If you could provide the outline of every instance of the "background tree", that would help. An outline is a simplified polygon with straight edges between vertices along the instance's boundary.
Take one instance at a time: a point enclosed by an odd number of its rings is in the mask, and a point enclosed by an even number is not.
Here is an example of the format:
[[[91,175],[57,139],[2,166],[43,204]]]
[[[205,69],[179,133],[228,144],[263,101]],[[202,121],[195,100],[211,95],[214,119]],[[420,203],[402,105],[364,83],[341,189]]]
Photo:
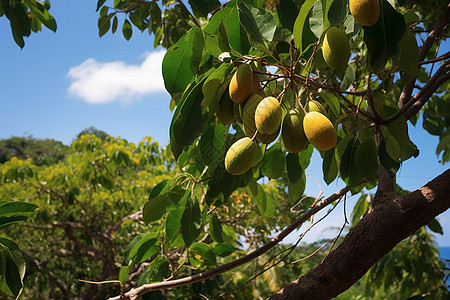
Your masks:
[[[160,149],[157,143],[148,138],[136,145],[125,140],[108,137],[105,142],[94,134],[82,136],[76,139],[60,161],[46,165],[35,164],[34,160],[14,158],[0,165],[0,199],[17,205],[23,203],[33,205],[31,212],[40,207],[35,216],[19,226],[9,227],[7,231],[21,247],[23,260],[28,262],[28,269],[24,283],[22,298],[34,299],[36,295],[48,299],[102,299],[120,292],[105,286],[88,285],[78,282],[78,279],[100,281],[117,278],[126,247],[131,237],[144,231],[139,220],[142,214],[140,209],[145,202],[148,192],[157,182],[171,177],[173,166],[173,160]],[[17,288],[14,295],[20,294],[21,288]],[[10,215],[14,216],[13,210]]]

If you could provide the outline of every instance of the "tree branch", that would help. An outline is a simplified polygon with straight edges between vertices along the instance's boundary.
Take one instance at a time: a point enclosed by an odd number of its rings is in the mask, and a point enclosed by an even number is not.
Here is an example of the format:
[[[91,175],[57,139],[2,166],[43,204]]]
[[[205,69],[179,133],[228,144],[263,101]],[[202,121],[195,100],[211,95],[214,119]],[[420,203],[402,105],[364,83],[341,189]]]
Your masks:
[[[143,285],[132,289],[126,293],[123,297],[119,296],[109,298],[109,300],[122,300],[127,299],[134,300],[142,295],[152,291],[173,288],[190,284],[205,280],[216,276],[251,261],[265,253],[283,240],[288,235],[315,214],[333,202],[342,197],[353,187],[345,187],[313,207],[304,214],[295,220],[278,235],[262,246],[249,254],[241,258],[229,263],[207,271],[184,278],[172,280],[156,283]]]
[[[421,227],[429,223],[431,219],[450,208],[450,184],[450,169],[449,169],[422,187],[407,195],[399,197],[391,194],[377,193],[374,198],[373,204],[365,215],[357,225],[351,229],[341,244],[324,259],[322,263],[317,266],[311,271],[273,295],[270,299],[330,299],[345,291],[367,272],[373,264],[386,254],[398,243],[415,232]]]

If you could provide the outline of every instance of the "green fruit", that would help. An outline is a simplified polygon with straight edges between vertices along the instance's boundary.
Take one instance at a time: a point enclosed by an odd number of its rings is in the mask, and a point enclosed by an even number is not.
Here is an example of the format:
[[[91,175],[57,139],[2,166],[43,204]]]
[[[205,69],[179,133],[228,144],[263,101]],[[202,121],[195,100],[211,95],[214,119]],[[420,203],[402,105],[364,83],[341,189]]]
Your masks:
[[[282,119],[282,109],[279,102],[276,98],[270,96],[263,99],[257,106],[255,112],[255,124],[258,132],[265,134],[269,134],[273,133],[280,127]]]
[[[255,113],[257,105],[264,99],[258,94],[253,94],[253,95],[249,97],[245,104],[243,112],[243,130],[246,136],[252,138],[256,131],[255,117]]]
[[[255,158],[257,150],[257,144],[252,141],[249,137],[243,137],[235,142],[228,150],[225,157],[225,167],[228,173],[232,175],[238,175],[243,174],[248,171],[251,167]]]
[[[298,153],[302,151],[306,148],[308,141],[304,131],[303,126],[304,112],[296,109],[292,109],[285,115],[282,126],[282,138],[285,146],[288,151],[292,153]]]
[[[228,88],[223,94],[220,100],[219,101],[216,113],[217,118],[221,124],[227,125],[231,124],[235,119],[234,113],[233,110],[233,103],[229,97]]]
[[[281,130],[281,126],[279,126],[277,130],[274,132],[270,134],[265,134],[258,132],[256,136],[256,139],[260,142],[265,144],[269,144],[276,140]]]
[[[324,39],[322,51],[324,59],[328,66],[334,69],[341,69],[346,67],[348,63],[351,54],[350,49],[350,45],[346,34],[341,30],[335,27],[330,27],[327,32]]]
[[[378,0],[350,0],[349,3],[351,13],[355,20],[361,24],[365,26],[371,26],[377,23],[380,13],[380,8]]]
[[[236,103],[244,103],[250,95],[253,87],[253,74],[251,68],[248,64],[242,64],[236,71],[233,75],[229,85],[229,94],[232,101]]]
[[[319,112],[326,116],[327,116],[326,110],[324,108],[321,103],[315,100],[311,100],[306,103],[305,109],[307,112],[311,112],[314,111]]]
[[[318,112],[313,111],[306,114],[303,120],[303,126],[305,134],[308,139],[314,147],[319,150],[327,150],[331,149],[335,146],[337,141],[337,137],[336,130],[330,120],[322,114]]]

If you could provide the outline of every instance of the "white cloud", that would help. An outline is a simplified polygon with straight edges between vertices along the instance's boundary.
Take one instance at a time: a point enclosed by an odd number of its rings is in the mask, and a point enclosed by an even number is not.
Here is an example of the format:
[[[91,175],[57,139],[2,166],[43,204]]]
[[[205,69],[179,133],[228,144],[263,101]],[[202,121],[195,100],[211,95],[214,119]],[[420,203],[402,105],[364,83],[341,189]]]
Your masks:
[[[88,59],[79,65],[71,68],[68,73],[71,83],[68,89],[69,93],[74,96],[82,99],[88,103],[106,103],[114,101],[119,101],[124,103],[128,103],[141,97],[147,94],[165,91],[162,75],[161,66],[165,51],[158,51],[146,54],[144,61],[139,65],[128,65],[122,61],[106,62],[99,62],[92,58]]]

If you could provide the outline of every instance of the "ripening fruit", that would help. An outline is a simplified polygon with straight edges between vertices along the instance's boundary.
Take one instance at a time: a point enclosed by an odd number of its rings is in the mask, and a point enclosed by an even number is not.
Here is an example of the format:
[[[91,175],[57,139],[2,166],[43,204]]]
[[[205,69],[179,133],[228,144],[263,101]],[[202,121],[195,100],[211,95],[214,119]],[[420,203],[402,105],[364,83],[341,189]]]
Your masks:
[[[235,118],[233,110],[233,103],[230,98],[229,95],[228,88],[223,94],[220,100],[219,101],[218,106],[216,111],[216,115],[219,122],[225,125],[228,125],[232,123],[235,119]]]
[[[348,40],[347,35],[340,29],[336,27],[330,27],[327,32],[324,39],[322,51],[325,62],[333,69],[341,69],[346,67],[348,63],[351,54],[350,49],[350,44]]]
[[[270,134],[266,134],[259,132],[257,133],[256,138],[259,142],[266,144],[269,144],[276,140],[281,130],[281,124],[276,131]]]
[[[380,12],[380,8],[378,0],[350,0],[349,3],[351,13],[355,20],[361,24],[367,26],[371,26],[377,23],[379,16]]]
[[[225,157],[225,167],[228,173],[232,175],[239,175],[243,174],[248,171],[251,167],[255,158],[257,150],[257,144],[252,141],[249,137],[243,137],[235,142],[228,150]]]
[[[306,114],[303,120],[303,126],[305,134],[308,139],[315,148],[319,150],[328,150],[333,148],[336,144],[337,140],[337,136],[336,131],[333,125],[329,119],[322,114],[318,112],[313,111]]]
[[[251,68],[248,64],[241,64],[233,75],[229,85],[229,94],[232,101],[236,103],[241,103],[245,102],[250,95],[253,87],[253,74]]]
[[[304,112],[296,109],[291,109],[285,116],[283,121],[282,128],[282,138],[287,150],[292,153],[298,153],[304,150],[308,142],[307,138],[304,131],[303,126]]]
[[[282,109],[279,102],[276,98],[270,96],[264,98],[257,106],[255,112],[255,123],[257,130],[261,133],[266,134],[270,134],[276,131],[280,127],[282,119]]]
[[[314,111],[319,112],[326,116],[327,116],[326,110],[324,108],[321,103],[316,100],[311,100],[307,102],[305,106],[305,110],[308,112],[310,112]]]

